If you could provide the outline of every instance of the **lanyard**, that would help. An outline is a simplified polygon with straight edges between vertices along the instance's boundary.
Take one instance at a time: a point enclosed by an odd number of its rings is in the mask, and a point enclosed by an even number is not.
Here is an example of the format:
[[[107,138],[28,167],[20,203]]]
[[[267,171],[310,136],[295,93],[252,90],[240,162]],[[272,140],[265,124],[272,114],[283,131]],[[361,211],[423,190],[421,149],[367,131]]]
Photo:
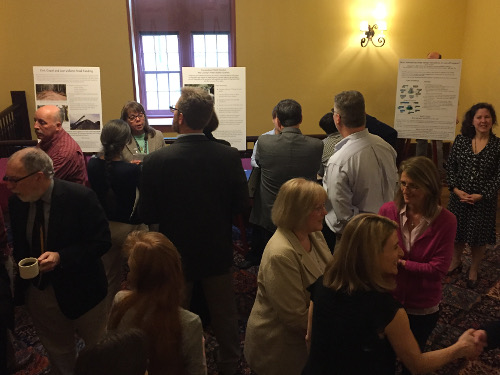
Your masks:
[[[137,148],[139,152],[139,153],[143,153],[143,149],[140,146],[136,138],[134,137],[133,137],[136,144]],[[144,143],[145,141],[144,153],[147,154],[148,154],[148,141],[146,137],[145,136]]]

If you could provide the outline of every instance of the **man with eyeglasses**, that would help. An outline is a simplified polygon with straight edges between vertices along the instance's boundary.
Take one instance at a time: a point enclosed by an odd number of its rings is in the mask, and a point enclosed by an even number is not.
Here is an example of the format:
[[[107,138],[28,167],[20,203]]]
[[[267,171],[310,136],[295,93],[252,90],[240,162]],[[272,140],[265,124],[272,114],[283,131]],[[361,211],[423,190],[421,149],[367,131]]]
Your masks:
[[[66,132],[62,126],[65,116],[63,110],[53,104],[40,107],[35,113],[34,122],[34,129],[37,136],[40,141],[36,146],[46,152],[52,160],[54,165],[55,177],[65,180],[78,183],[83,185],[87,185],[87,174],[83,152],[80,147],[72,137]]]
[[[183,87],[178,103],[170,108],[174,112],[173,129],[180,134],[173,144],[152,153],[144,158],[142,175],[139,213],[145,224],[159,224],[159,231],[168,237],[177,248],[181,256],[186,283],[184,307],[189,308],[195,281],[201,283],[211,317],[211,325],[219,344],[218,369],[220,374],[232,375],[236,372],[241,353],[236,308],[233,289],[231,268],[233,261],[232,232],[232,216],[245,210],[248,200],[248,187],[238,150],[209,140],[203,133],[203,129],[208,123],[214,111],[213,99],[207,91],[192,87]]]
[[[107,281],[101,259],[111,246],[109,227],[103,210],[94,192],[82,185],[54,178],[53,163],[46,153],[37,148],[27,148],[13,154],[8,161],[4,180],[13,194],[8,201],[14,245],[13,255],[16,262],[29,257],[38,258],[40,275],[30,280],[16,279],[15,298],[18,303],[25,303],[38,335],[48,354],[51,365],[51,374],[73,375],[76,353],[74,337],[76,331],[88,346],[94,344],[104,335],[107,312],[105,300],[107,292]]]
[[[327,225],[323,228],[329,247],[333,252],[335,244],[332,239],[339,239],[346,224],[354,216],[360,213],[377,213],[383,204],[394,199],[394,195],[398,179],[396,164],[396,151],[388,143],[378,136],[369,133],[366,124],[365,102],[362,94],[357,91],[344,91],[335,96],[332,114],[336,126],[343,138],[335,147],[335,151],[327,164],[323,181],[323,185],[329,197],[326,206],[328,213],[325,219]]]

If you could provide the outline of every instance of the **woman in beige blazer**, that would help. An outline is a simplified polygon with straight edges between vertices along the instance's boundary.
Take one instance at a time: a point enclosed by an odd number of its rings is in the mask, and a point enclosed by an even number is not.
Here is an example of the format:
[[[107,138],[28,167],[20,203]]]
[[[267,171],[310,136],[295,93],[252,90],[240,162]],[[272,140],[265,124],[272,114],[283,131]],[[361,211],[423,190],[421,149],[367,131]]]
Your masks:
[[[143,107],[139,102],[131,101],[126,103],[121,112],[121,119],[127,122],[131,130],[131,136],[128,142],[122,152],[122,156],[123,160],[137,164],[141,163],[144,155],[148,154],[165,146],[163,134],[149,125],[147,116]]]
[[[260,375],[289,375],[300,374],[307,360],[306,335],[310,292],[306,289],[322,275],[331,255],[321,231],[324,217],[327,213],[324,206],[327,196],[323,188],[317,183],[300,178],[295,178],[283,184],[278,194],[272,210],[272,221],[278,228],[266,246],[258,274],[258,288],[255,302],[250,315],[247,326],[244,353],[250,368]]]

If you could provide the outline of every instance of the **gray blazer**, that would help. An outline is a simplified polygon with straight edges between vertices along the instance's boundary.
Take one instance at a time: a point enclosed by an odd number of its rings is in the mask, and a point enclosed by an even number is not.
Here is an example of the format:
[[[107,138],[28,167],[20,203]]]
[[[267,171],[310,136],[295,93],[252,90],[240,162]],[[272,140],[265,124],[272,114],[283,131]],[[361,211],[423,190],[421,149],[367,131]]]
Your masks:
[[[163,133],[155,129],[155,136],[153,137],[148,136],[148,152],[151,153],[165,146],[165,142],[164,140]],[[132,136],[131,137],[128,143],[125,147],[122,152],[122,159],[128,162],[137,158],[134,157],[136,146],[136,144]]]
[[[258,148],[256,152],[256,161],[261,171],[260,187],[255,192],[254,203],[250,218],[250,222],[258,225],[270,231],[274,231],[275,227],[271,219],[271,210],[278,192],[283,183],[293,178],[300,177],[315,181],[320,167],[323,149],[323,144],[321,140],[303,135],[298,128],[285,127],[280,134],[274,135],[263,134],[258,139]]]
[[[307,360],[307,355],[305,339],[310,294],[306,288],[317,280],[324,272],[324,268],[320,267],[314,255],[306,252],[293,232],[279,227],[268,243],[264,252],[258,275],[258,289],[255,302],[247,324],[244,353],[250,368],[259,374],[275,375],[280,374],[287,375],[300,374]],[[321,232],[314,232],[309,235],[317,256],[326,265],[332,257]]]

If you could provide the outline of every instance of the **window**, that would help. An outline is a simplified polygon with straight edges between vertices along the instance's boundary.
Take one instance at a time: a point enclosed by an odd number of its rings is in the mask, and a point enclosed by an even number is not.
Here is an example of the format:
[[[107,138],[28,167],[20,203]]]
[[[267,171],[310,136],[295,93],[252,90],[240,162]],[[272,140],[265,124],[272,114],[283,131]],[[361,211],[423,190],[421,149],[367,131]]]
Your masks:
[[[129,0],[129,9],[136,98],[145,108],[151,125],[170,125],[172,116],[168,107],[175,104],[179,98],[182,85],[182,67],[228,67],[233,65],[234,37],[231,20],[234,16],[234,0]],[[171,130],[161,127],[162,132]]]
[[[177,35],[146,35],[141,35],[142,49],[142,71],[146,96],[145,100],[148,111],[164,111],[168,110],[170,105],[174,105],[180,95],[181,79],[181,73],[179,55],[179,43]]]
[[[229,34],[193,34],[194,67],[229,67]]]

